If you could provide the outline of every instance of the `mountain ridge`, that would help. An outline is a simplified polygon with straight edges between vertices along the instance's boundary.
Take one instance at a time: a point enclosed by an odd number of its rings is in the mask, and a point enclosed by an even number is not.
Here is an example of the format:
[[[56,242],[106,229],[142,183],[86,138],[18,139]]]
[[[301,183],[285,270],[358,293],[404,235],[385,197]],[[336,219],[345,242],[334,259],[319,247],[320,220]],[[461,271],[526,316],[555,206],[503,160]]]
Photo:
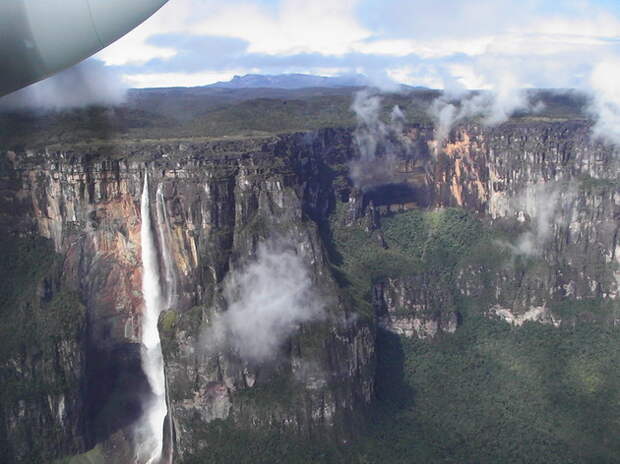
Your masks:
[[[335,76],[319,76],[307,74],[295,73],[288,74],[268,75],[256,74],[236,75],[229,81],[221,81],[205,86],[213,88],[232,88],[236,89],[245,88],[266,88],[297,89],[313,87],[325,87],[329,88],[338,87],[354,87],[371,85],[369,79],[364,75],[358,74]]]

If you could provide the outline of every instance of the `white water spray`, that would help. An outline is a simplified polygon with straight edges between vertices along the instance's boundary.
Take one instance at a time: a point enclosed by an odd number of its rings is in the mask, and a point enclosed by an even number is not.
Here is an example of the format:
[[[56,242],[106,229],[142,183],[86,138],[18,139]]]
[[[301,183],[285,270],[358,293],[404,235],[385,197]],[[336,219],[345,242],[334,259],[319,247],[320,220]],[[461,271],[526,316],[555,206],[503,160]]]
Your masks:
[[[170,246],[172,239],[170,221],[165,204],[163,192],[162,184],[159,184],[157,189],[156,198],[156,208],[158,224],[158,235],[162,253],[163,265],[164,263],[163,275],[166,285],[165,309],[173,308],[177,298],[177,283],[176,274],[174,270],[172,257],[170,251]]]
[[[145,405],[143,416],[138,431],[137,463],[160,464],[163,450],[163,433],[164,423],[167,413],[165,378],[163,359],[158,328],[158,321],[162,308],[162,295],[160,281],[157,249],[152,230],[148,184],[148,176],[146,172],[141,200],[141,243],[143,268],[142,289],[144,301],[144,309],[142,329],[142,341],[143,347],[142,366],[152,391],[152,395]]]

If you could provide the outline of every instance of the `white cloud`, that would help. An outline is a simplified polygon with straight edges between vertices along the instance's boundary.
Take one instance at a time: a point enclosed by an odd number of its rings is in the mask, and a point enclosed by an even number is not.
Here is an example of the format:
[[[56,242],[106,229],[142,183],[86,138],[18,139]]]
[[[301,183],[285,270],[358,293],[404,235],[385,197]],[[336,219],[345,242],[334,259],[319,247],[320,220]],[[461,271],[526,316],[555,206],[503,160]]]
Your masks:
[[[408,154],[411,148],[410,141],[404,135],[404,114],[398,106],[393,106],[388,123],[381,120],[382,99],[374,90],[364,89],[356,92],[351,108],[357,119],[357,126],[353,134],[356,151],[356,157],[349,163],[350,175],[356,187],[363,189],[370,189],[378,185],[394,182],[395,165],[399,154]]]
[[[226,81],[230,80],[236,75],[241,75],[258,72],[256,69],[238,69],[229,71],[215,72],[181,73],[155,73],[133,74],[126,77],[129,84],[135,88],[161,87],[196,86],[206,85],[221,81]]]
[[[577,0],[554,5],[555,12],[543,0],[446,0],[440,3],[433,0],[392,0],[369,2],[354,0],[282,0],[268,4],[249,0],[231,0],[225,3],[214,0],[171,0],[167,5],[137,29],[99,54],[106,63],[120,65],[144,63],[153,58],[168,59],[179,53],[172,45],[156,46],[148,40],[159,34],[227,37],[247,41],[247,55],[254,58],[253,65],[243,66],[243,56],[231,58],[231,67],[212,69],[193,64],[191,71],[162,72],[162,67],[149,72],[133,68],[127,80],[134,86],[203,85],[248,72],[304,72],[330,74],[337,72],[361,72],[382,83],[389,79],[409,84],[454,89],[487,89],[497,96],[485,112],[488,122],[501,122],[516,108],[524,107],[521,89],[533,87],[576,88],[592,93],[595,103],[592,108],[599,121],[597,128],[599,134],[610,134],[613,140],[618,114],[615,84],[612,78],[619,53],[620,18],[593,0]],[[284,58],[302,54],[310,55],[290,62]],[[269,62],[268,68],[260,68],[262,62]],[[366,13],[364,22],[359,12]],[[274,57],[270,62],[261,57]],[[227,62],[225,57],[215,62]]]
[[[590,41],[595,38],[600,38],[613,37],[618,35],[620,30],[620,19],[607,12],[597,10],[593,8],[591,13],[586,13],[579,16],[553,16],[534,20],[528,32],[562,37],[566,40],[586,40]]]
[[[528,225],[528,229],[517,237],[514,243],[497,242],[501,245],[508,247],[515,255],[532,256],[541,256],[546,244],[553,236],[559,225],[570,223],[573,212],[573,205],[576,195],[575,187],[571,185],[562,185],[558,183],[532,184],[527,186],[512,200],[507,212],[513,213],[520,222],[524,222]]]
[[[438,69],[434,66],[429,66],[422,64],[420,65],[406,65],[387,69],[386,72],[387,76],[396,82],[413,86],[423,86],[431,88],[440,88],[444,86],[444,82],[441,75],[438,73]]]
[[[249,42],[248,52],[253,53],[278,54],[319,53],[326,55],[336,55],[343,54],[351,50],[353,44],[370,36],[370,32],[362,27],[355,18],[355,7],[358,0],[283,0],[279,8],[270,14],[254,3],[233,2],[222,6],[192,27],[191,32],[195,34],[207,34],[244,39]]]
[[[606,138],[615,143],[620,144],[620,59],[613,57],[596,65],[591,75],[590,82],[594,99],[593,104],[591,109],[597,119],[594,129],[595,134]]]
[[[399,56],[416,55],[421,58],[427,59],[444,57],[460,53],[471,55],[475,55],[482,54],[495,41],[495,36],[485,36],[460,40],[448,38],[419,40],[411,39],[370,40],[361,42],[351,43],[351,49],[360,53]]]
[[[102,51],[98,56],[108,64],[143,63],[153,58],[169,58],[178,52],[173,46],[155,46],[148,39],[161,34],[188,34],[198,36],[220,36],[248,41],[247,52],[277,56],[310,53],[326,56],[335,56],[351,53],[373,56],[406,57],[413,54],[424,60],[434,60],[454,56],[477,57],[489,54],[515,56],[549,55],[598,52],[613,46],[608,39],[619,36],[620,19],[608,12],[594,8],[590,1],[573,7],[572,14],[534,15],[537,1],[491,0],[474,0],[465,4],[452,0],[440,4],[425,0],[413,4],[395,1],[374,4],[374,8],[381,23],[375,30],[362,23],[358,15],[359,9],[368,7],[357,0],[283,0],[270,7],[252,1],[234,0],[224,3],[213,0],[171,0],[159,12],[121,40]]]
[[[354,44],[369,37],[371,33],[360,25],[355,16],[356,0],[283,0],[277,9],[268,10],[253,2],[243,1],[217,2],[213,0],[172,0],[158,12],[129,34],[96,55],[108,64],[119,65],[144,63],[153,58],[170,58],[178,52],[172,47],[160,47],[148,43],[150,37],[162,34],[184,34],[217,36],[243,39],[249,43],[248,53],[281,54],[316,53],[327,55],[337,55],[352,51]]]
[[[172,33],[185,33],[188,27],[196,16],[200,17],[213,8],[214,1],[184,0],[171,0],[161,8],[161,9],[139,26],[129,33],[97,54],[96,57],[111,65],[142,64],[154,58],[169,58],[177,54],[177,50],[171,47],[160,47],[148,43],[149,39],[156,35]]]
[[[150,40],[155,36],[168,34],[177,35],[216,36],[240,39],[248,42],[247,52],[271,55],[292,55],[302,53],[312,53],[324,55],[340,55],[354,50],[353,44],[368,38],[371,33],[360,25],[355,16],[355,10],[358,0],[317,0],[310,2],[302,0],[283,0],[273,9],[260,8],[258,4],[247,1],[232,1],[224,4],[215,0],[172,0],[159,11],[137,28],[95,56],[109,65],[140,65],[157,58],[165,60],[176,56],[179,51],[173,46],[154,45]],[[133,71],[127,80],[135,86],[196,85],[206,84],[214,80],[199,81],[199,76],[212,74],[207,68],[205,73],[157,73],[149,75]],[[332,66],[318,66],[325,69],[337,69]],[[321,72],[310,67],[309,72]]]
[[[445,79],[450,78],[449,82],[445,82],[439,86],[451,91],[457,91],[457,93],[465,89],[489,89],[490,85],[487,81],[481,74],[477,72],[476,67],[471,63],[453,63],[446,66],[446,70],[447,74]]]
[[[209,351],[224,349],[233,349],[245,362],[260,363],[267,362],[277,358],[283,343],[299,329],[300,325],[323,317],[325,304],[313,285],[308,265],[288,240],[270,240],[259,245],[256,260],[243,268],[230,274],[225,284],[224,297],[228,305],[227,310],[215,315],[210,326],[206,328],[201,338],[203,346]]]

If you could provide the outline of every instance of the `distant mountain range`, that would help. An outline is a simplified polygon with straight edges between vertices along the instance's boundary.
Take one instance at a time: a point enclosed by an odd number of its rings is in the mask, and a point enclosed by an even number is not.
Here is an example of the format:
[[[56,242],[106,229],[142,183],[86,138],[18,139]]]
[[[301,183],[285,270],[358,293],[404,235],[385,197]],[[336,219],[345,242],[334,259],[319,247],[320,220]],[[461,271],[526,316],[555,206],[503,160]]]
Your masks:
[[[242,76],[236,76],[231,80],[227,82],[219,82],[204,87],[210,87],[231,89],[260,88],[297,89],[317,87],[325,88],[354,87],[369,85],[369,81],[366,76],[359,74],[331,77],[302,74],[262,75],[254,74],[249,74]]]

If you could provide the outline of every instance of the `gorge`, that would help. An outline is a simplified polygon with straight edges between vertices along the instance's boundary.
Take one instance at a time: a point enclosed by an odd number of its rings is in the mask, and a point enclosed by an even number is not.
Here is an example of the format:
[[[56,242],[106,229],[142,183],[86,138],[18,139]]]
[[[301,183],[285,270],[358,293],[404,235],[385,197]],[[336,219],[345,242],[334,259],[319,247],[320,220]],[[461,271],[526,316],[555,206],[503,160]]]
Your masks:
[[[31,147],[19,144],[0,149],[0,224],[2,248],[8,257],[2,265],[1,335],[6,341],[0,361],[3,400],[0,410],[0,454],[6,462],[131,462],[137,450],[140,462],[215,462],[252,457],[263,463],[302,455],[291,462],[373,462],[385,452],[398,462],[402,436],[409,436],[421,462],[469,462],[474,454],[471,436],[484,436],[491,451],[478,462],[506,462],[519,445],[493,445],[518,432],[534,452],[556,456],[544,462],[609,462],[620,447],[616,425],[601,433],[598,419],[573,413],[570,403],[612,416],[620,410],[620,384],[616,382],[620,312],[620,193],[618,148],[590,136],[591,122],[584,119],[514,119],[493,128],[465,120],[439,142],[433,124],[407,121],[375,149],[379,170],[364,175],[362,184],[351,179],[360,148],[351,127],[330,127],[274,134],[147,140],[110,140]],[[484,390],[490,409],[461,400],[459,391]],[[257,346],[235,343],[231,333],[271,343],[265,355]],[[250,328],[239,329],[231,314],[250,321]],[[553,370],[553,360],[565,363],[560,375]],[[319,455],[312,443],[330,443]],[[215,333],[228,334],[224,341],[213,343]],[[599,444],[585,452],[586,445],[602,436]],[[535,409],[549,413],[544,417],[530,416]]]

